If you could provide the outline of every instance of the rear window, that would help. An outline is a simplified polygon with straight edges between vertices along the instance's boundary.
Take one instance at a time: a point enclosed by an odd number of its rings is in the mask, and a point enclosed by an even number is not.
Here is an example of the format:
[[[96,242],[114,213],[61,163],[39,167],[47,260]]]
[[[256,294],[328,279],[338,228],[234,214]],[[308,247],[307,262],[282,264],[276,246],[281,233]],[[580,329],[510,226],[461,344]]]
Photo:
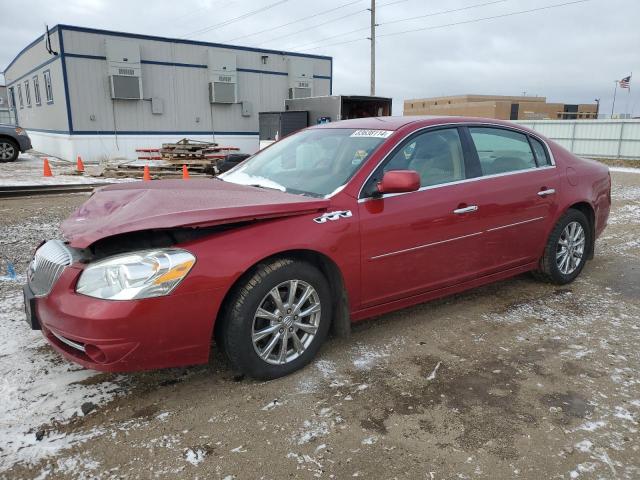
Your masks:
[[[547,150],[542,143],[538,140],[532,137],[530,137],[531,144],[533,148],[538,164],[538,166],[544,166],[551,165],[550,157],[549,156]]]
[[[490,175],[536,168],[535,158],[526,135],[506,129],[481,127],[470,127],[469,130],[479,157],[483,175]]]

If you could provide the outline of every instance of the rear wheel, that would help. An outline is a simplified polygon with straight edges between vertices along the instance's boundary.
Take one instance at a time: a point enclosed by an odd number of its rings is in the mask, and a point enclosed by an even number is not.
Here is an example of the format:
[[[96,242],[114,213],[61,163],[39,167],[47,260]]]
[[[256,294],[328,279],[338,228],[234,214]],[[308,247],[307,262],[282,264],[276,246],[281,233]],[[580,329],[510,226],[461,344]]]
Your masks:
[[[591,242],[591,230],[586,216],[580,210],[570,209],[560,219],[550,235],[541,260],[539,270],[535,272],[536,277],[542,280],[557,284],[564,284],[572,282],[581,272],[586,261]]]
[[[13,140],[7,139],[0,139],[0,162],[11,162],[16,160],[19,154],[19,148],[17,144]]]
[[[279,259],[259,266],[256,272],[233,293],[225,313],[221,319],[223,323],[217,332],[217,339],[233,367],[254,378],[271,379],[286,375],[301,368],[313,359],[327,335],[331,317],[331,302],[329,285],[321,272],[310,264],[289,259]]]

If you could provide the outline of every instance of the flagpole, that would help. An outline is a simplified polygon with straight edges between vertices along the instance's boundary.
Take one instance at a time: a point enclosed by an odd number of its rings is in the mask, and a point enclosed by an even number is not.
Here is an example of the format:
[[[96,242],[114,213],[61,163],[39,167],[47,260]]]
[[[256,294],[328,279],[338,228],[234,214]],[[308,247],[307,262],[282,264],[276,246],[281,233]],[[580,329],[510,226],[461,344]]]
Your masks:
[[[626,116],[630,118],[629,112],[630,94],[630,83],[629,81],[628,90],[628,96],[626,108]],[[632,73],[631,71],[629,78],[630,81],[632,77]]]
[[[613,103],[612,104],[611,118],[613,118],[615,105],[616,96],[618,84],[618,80],[615,80],[614,83],[615,84],[614,89]]]

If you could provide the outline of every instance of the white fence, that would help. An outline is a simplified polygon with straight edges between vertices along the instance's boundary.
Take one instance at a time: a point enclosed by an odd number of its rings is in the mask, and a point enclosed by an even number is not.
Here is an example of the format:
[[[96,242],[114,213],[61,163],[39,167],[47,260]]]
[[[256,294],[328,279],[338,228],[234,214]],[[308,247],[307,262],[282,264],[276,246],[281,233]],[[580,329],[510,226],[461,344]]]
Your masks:
[[[555,141],[575,154],[585,157],[620,159],[631,159],[640,161],[640,119],[623,120],[616,119],[612,120],[529,120],[515,122],[530,128]]]

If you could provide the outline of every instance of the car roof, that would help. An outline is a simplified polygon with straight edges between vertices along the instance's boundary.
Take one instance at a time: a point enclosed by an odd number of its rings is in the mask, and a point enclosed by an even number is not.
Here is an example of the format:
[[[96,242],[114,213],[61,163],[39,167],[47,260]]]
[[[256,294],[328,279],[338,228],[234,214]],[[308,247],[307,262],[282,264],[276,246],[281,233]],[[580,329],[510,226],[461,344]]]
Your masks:
[[[347,128],[379,130],[397,130],[408,125],[413,124],[418,127],[456,123],[476,123],[500,125],[511,127],[515,127],[522,130],[530,130],[525,127],[505,121],[490,118],[470,117],[436,116],[387,116],[385,117],[371,117],[345,120],[318,125],[310,128]]]

